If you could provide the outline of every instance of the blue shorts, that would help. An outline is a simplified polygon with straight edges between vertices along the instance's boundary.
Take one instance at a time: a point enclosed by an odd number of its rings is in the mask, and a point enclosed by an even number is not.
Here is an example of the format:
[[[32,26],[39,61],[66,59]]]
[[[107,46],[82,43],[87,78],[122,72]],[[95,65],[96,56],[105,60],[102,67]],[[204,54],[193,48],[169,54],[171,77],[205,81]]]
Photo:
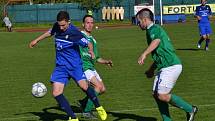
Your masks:
[[[56,66],[51,76],[51,80],[49,81],[54,82],[58,82],[62,83],[66,85],[69,81],[71,77],[77,84],[78,82],[78,81],[82,80],[86,80],[86,77],[83,71],[82,67],[78,68],[75,68],[71,70],[67,69],[66,66]]]
[[[207,24],[199,24],[199,28],[200,34],[201,36],[206,35],[208,35],[212,33],[211,26],[210,28],[210,23],[205,23]]]

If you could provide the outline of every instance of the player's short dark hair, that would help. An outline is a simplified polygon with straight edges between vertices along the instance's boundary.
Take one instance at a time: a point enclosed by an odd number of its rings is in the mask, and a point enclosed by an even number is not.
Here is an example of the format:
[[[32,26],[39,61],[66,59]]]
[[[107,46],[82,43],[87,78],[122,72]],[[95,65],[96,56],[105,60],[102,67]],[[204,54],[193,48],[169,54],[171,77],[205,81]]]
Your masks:
[[[83,18],[82,22],[84,23],[86,18],[89,17],[94,19],[95,18],[91,15],[85,15]]]
[[[149,9],[148,8],[144,8],[139,11],[138,12],[136,15],[136,18],[138,15],[141,19],[144,18],[148,18],[152,21],[154,21],[154,16],[153,12]]]
[[[63,21],[61,20],[69,21],[70,20],[69,13],[65,11],[60,11],[57,15],[57,21]]]

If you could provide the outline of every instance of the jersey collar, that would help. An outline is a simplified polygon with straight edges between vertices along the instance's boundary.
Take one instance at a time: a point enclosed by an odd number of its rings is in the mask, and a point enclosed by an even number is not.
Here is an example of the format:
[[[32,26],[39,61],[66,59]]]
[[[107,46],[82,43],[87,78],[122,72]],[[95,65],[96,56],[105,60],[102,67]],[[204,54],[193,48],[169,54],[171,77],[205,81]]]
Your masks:
[[[81,32],[88,37],[92,37],[92,35],[88,35],[85,31],[82,30]]]
[[[154,24],[155,23],[151,23],[148,27],[147,25],[147,29],[150,29]]]

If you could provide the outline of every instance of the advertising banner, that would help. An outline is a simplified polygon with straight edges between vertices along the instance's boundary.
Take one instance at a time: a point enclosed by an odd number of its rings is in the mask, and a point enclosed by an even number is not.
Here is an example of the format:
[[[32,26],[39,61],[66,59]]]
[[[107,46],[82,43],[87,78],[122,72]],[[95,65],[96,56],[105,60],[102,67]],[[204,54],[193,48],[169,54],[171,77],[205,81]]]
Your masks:
[[[149,9],[154,13],[154,6],[147,6],[141,5],[143,6],[134,6],[134,15],[136,15],[138,11],[139,11],[144,8],[148,8]]]
[[[194,12],[196,8],[196,6],[198,6],[201,4],[197,4],[195,5],[179,5],[167,6],[163,6],[163,14],[194,14]],[[215,12],[215,4],[208,4],[211,8],[212,12]]]

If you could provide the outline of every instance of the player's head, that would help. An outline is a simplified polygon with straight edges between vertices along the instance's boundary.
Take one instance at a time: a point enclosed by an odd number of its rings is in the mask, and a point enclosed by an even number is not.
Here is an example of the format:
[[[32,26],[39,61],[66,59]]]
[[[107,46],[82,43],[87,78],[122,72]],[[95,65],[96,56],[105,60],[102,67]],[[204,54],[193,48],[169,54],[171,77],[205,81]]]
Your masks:
[[[4,17],[7,17],[8,15],[8,13],[6,12],[4,12]]]
[[[68,28],[70,22],[69,18],[70,19],[68,12],[64,11],[60,11],[57,15],[57,21],[59,26],[62,31],[66,31],[67,27]]]
[[[138,18],[139,25],[141,29],[145,30],[149,24],[153,23],[154,19],[154,16],[151,10],[147,8],[143,8],[145,9],[141,9],[136,15],[137,20]]]
[[[89,33],[91,33],[93,29],[94,25],[94,19],[92,15],[85,15],[83,18],[83,26],[85,31]]]
[[[200,0],[202,5],[206,5],[207,1],[208,0]]]

